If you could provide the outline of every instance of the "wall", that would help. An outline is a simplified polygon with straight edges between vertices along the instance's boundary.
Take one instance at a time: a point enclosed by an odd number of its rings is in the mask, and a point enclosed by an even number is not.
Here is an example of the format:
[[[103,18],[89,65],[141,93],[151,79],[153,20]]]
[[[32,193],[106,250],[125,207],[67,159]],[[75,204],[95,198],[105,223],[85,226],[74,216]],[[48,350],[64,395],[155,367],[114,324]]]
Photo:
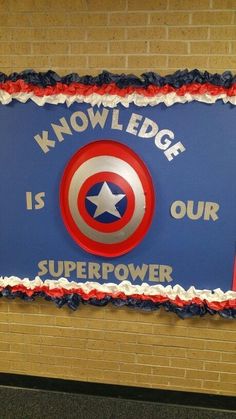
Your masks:
[[[182,321],[172,314],[163,311],[149,314],[126,309],[83,307],[75,313],[64,307],[60,311],[50,303],[39,300],[33,303],[26,303],[1,299],[0,304],[0,370],[7,372],[65,378],[86,381],[110,383],[236,395],[236,322],[210,316]],[[51,68],[62,74],[73,72],[96,74],[104,69],[116,72],[133,72],[137,74],[150,70],[166,74],[180,68],[193,68],[206,69],[212,72],[222,72],[227,69],[236,72],[236,0],[60,0],[56,2],[49,0],[0,0],[0,68],[5,73],[31,68],[41,71]]]

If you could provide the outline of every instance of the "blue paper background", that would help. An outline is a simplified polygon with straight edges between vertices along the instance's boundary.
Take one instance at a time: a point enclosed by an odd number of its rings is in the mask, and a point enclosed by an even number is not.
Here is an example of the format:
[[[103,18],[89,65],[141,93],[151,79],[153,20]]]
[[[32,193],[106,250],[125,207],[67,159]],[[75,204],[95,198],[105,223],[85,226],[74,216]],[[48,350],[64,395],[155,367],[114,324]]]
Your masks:
[[[0,213],[0,274],[34,278],[38,271],[37,263],[43,259],[119,263],[139,265],[145,263],[171,265],[173,270],[171,285],[179,284],[186,288],[192,285],[199,289],[210,288],[231,289],[236,236],[236,197],[235,186],[236,168],[235,162],[236,150],[235,125],[236,107],[221,102],[211,105],[195,102],[183,105],[177,104],[169,108],[164,105],[139,108],[132,104],[127,110],[120,104],[120,121],[126,126],[132,112],[146,116],[158,123],[159,129],[171,129],[175,134],[175,142],[181,140],[187,150],[169,162],[162,151],[155,146],[153,139],[143,139],[125,132],[110,129],[111,111],[104,129],[98,127],[93,130],[91,126],[82,134],[65,135],[65,139],[61,144],[57,141],[54,149],[44,155],[33,136],[47,129],[54,140],[55,136],[50,126],[51,123],[59,123],[59,118],[64,117],[68,121],[72,113],[77,110],[85,111],[91,105],[75,104],[68,108],[64,105],[47,105],[40,107],[31,102],[23,104],[14,101],[7,106],[0,106],[0,194],[1,198]],[[108,259],[94,256],[83,251],[73,240],[68,233],[61,218],[59,206],[59,186],[63,170],[74,153],[85,144],[98,139],[112,139],[127,145],[141,157],[147,166],[153,179],[156,193],[156,210],[150,230],[141,243],[129,253],[119,258]],[[173,219],[170,214],[170,206],[176,200],[212,201],[220,204],[219,218],[216,222],[200,220],[192,221],[186,217],[180,220]],[[26,211],[25,196],[26,191],[46,193],[45,208],[37,211]],[[110,275],[109,282],[120,282]],[[135,284],[140,284],[141,280],[136,280]]]

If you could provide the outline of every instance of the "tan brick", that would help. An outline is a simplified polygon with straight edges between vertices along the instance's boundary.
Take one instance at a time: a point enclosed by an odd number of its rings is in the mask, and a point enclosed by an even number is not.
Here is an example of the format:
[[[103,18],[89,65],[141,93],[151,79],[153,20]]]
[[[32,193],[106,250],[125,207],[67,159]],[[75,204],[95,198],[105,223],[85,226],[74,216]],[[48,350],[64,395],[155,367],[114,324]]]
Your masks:
[[[3,55],[26,55],[31,54],[31,45],[28,41],[28,43],[13,43],[15,44],[8,42],[4,42],[0,43],[0,54]]]
[[[224,26],[220,27],[210,27],[210,39],[213,40],[236,40],[236,26]]]
[[[11,314],[10,316],[8,313],[2,313],[0,316],[0,323],[8,323],[9,318],[11,318]]]
[[[10,361],[0,360],[0,368],[1,372],[5,372],[9,373],[11,367],[10,365]]]
[[[135,41],[122,41],[110,42],[110,51],[113,55],[114,53],[121,54],[128,54],[147,53],[148,43],[147,41],[142,41],[139,40]]]
[[[140,321],[144,323],[157,324],[157,323],[162,324],[169,324],[170,320],[170,317],[168,320],[167,313],[163,310],[161,309],[156,312],[149,312],[141,311],[137,313],[139,313],[139,317],[138,321]]]
[[[15,41],[19,42],[21,41],[25,42],[29,40],[29,39],[32,41],[41,41],[46,40],[47,36],[47,31],[39,29],[33,28],[35,29],[27,28],[14,28],[9,32],[9,36],[12,41]]]
[[[124,68],[125,66],[125,57],[123,56],[89,56],[88,60],[89,64],[89,67],[94,68],[108,69],[117,68]]]
[[[47,56],[12,56],[12,64],[13,68],[16,66],[21,67],[21,70],[24,70],[26,68],[33,68],[42,67],[49,68],[49,57]]]
[[[220,330],[218,329],[231,330],[235,330],[235,325],[233,321],[226,321],[229,319],[225,318],[222,318],[218,316],[208,318],[207,325],[207,327],[211,329],[215,329]]]
[[[0,322],[0,332],[8,332],[10,328],[9,329],[9,324],[5,323],[3,323],[1,324]]]
[[[49,377],[58,376],[59,374],[62,376],[66,376],[70,375],[71,371],[71,367],[66,366],[54,365],[45,365],[44,368],[42,364],[42,369],[45,375]]]
[[[236,0],[213,0],[213,9],[230,9],[235,10],[236,8]]]
[[[207,335],[208,339],[212,339],[217,340],[215,339],[222,340],[235,340],[236,342],[236,330],[235,332],[233,331],[215,330],[207,328]],[[198,328],[188,328],[188,336],[193,337],[202,337],[202,330]],[[210,59],[213,59],[217,57],[215,57],[210,57]]]
[[[164,335],[170,336],[171,332],[172,333],[176,336],[186,336],[187,334],[187,328],[185,327],[176,327],[172,325],[166,326],[168,325],[155,325],[157,326],[153,326],[153,334],[156,335],[156,334],[160,335]]]
[[[12,342],[20,342],[18,343],[24,342],[24,335],[22,335],[14,333],[0,333],[0,341],[3,342],[11,343]],[[8,327],[7,330],[9,329]]]
[[[18,360],[16,361],[21,361],[22,363],[28,360],[27,359],[28,354],[23,353],[5,352],[0,352],[0,357],[3,358],[3,356],[5,360],[13,361]]]
[[[83,26],[87,27],[92,26],[106,26],[108,21],[108,14],[102,13],[103,14],[93,13],[72,13],[74,14],[69,14],[69,25],[74,26],[79,26],[79,27]]]
[[[192,24],[195,25],[230,25],[232,22],[232,13],[230,12],[225,12],[221,11],[219,12],[215,12],[211,10],[212,11],[206,12],[207,11],[201,12],[196,12],[192,13]]]
[[[186,350],[183,346],[183,348],[177,347],[170,347],[158,346],[154,346],[153,349],[153,354],[156,355],[172,357],[176,358],[177,357],[185,357],[186,355]]]
[[[220,362],[215,363],[213,362],[205,362],[205,369],[209,371],[227,372],[234,373],[236,374],[236,364]]]
[[[70,318],[62,317],[58,320],[58,325],[64,325],[69,327],[67,328],[71,331],[74,330],[74,331],[77,335],[78,331],[75,329],[87,329],[88,327],[88,325],[89,319],[80,318],[76,318],[68,317]],[[95,321],[95,319],[91,320],[89,321]],[[69,328],[70,325],[70,330]],[[73,329],[71,329],[72,327]]]
[[[110,306],[108,306],[104,308],[104,318],[107,319],[116,320],[123,321],[121,320],[133,322],[140,321],[140,316],[137,310],[131,310],[126,307],[124,308],[119,308],[119,310],[117,310],[117,308]]]
[[[80,75],[90,74],[91,73],[90,71],[86,71],[86,69],[81,67],[81,68],[77,66],[73,67],[67,67],[65,61],[65,66],[61,67],[53,67],[55,68],[51,69],[61,76],[65,76],[72,73],[76,73]]]
[[[10,323],[24,323],[24,314],[21,314],[9,313],[8,316]]]
[[[65,0],[57,0],[57,5],[56,3],[57,9],[58,10],[68,12],[69,10],[74,11],[87,11],[87,1],[85,0]],[[50,7],[53,12],[55,9],[55,4],[54,0],[50,0]],[[46,4],[44,7],[44,12],[47,8],[48,0],[43,0]]]
[[[111,0],[87,0],[86,2],[89,11],[116,11],[125,10],[126,6],[126,0],[115,0],[117,1]]]
[[[153,349],[152,345],[132,344],[125,343],[121,342],[119,345],[120,351],[128,352],[132,353],[143,354],[152,354]]]
[[[71,52],[71,54],[107,54],[108,52],[108,43],[106,42],[81,42],[77,43],[75,42],[70,44]]]
[[[162,12],[164,11],[160,12],[155,13],[155,12],[151,13],[150,17],[150,21],[151,25],[158,25],[177,26],[184,26],[188,24],[189,23],[190,15],[189,13],[179,12]]]
[[[152,374],[155,375],[165,376],[172,377],[184,377],[185,373],[185,370],[180,368],[165,367],[160,366],[157,367],[152,367]]]
[[[168,36],[170,40],[187,40],[185,41],[194,40],[203,40],[207,39],[208,31],[209,30],[205,27],[190,27],[174,28],[170,27]]]
[[[195,68],[204,69],[202,70],[206,69],[208,61],[208,57],[206,56],[169,56],[168,59],[168,64],[169,68],[177,69],[182,68],[194,69]]]
[[[80,344],[78,348],[63,347],[57,346],[47,346],[45,351],[47,355],[53,355],[57,357],[68,358],[80,358],[78,359],[87,358],[88,351],[86,349],[86,340],[82,346],[80,342]],[[100,353],[100,351],[92,351],[95,352]],[[73,360],[71,360],[71,361],[73,365]]]
[[[0,350],[1,352],[6,351],[8,352],[10,349],[10,344],[5,342],[0,342]]]
[[[128,40],[150,40],[155,39],[153,40],[160,39],[166,39],[166,28],[160,27],[149,27],[145,28],[128,28],[127,30],[127,34]]]
[[[40,301],[38,307],[40,313],[43,314],[49,314],[59,316],[70,316],[71,314],[71,310],[68,309],[70,308],[63,306],[59,311],[58,309],[55,305],[45,301],[41,300]]]
[[[69,339],[61,337],[45,336],[41,336],[39,342],[40,343],[43,345],[50,346],[60,346],[72,348],[83,348],[84,346],[84,341],[83,339],[79,339],[71,338]]]
[[[61,42],[34,42],[36,43],[32,43],[32,53],[38,55],[51,55],[64,54],[68,54],[69,50],[69,46],[67,43]]]
[[[192,326],[196,328],[197,327],[203,329],[204,329],[207,327],[208,323],[207,316],[203,317],[195,317],[187,318],[185,324],[187,327],[188,328]],[[183,326],[181,317],[176,319],[173,316],[171,324],[172,323],[176,326]],[[169,322],[168,323],[169,325]]]
[[[167,61],[166,56],[158,56],[152,55],[154,56],[148,55],[139,55],[133,56],[128,56],[128,67],[144,68],[152,70],[153,68],[157,67],[161,67],[165,66]]]
[[[73,67],[79,66],[86,67],[87,58],[84,56],[75,56],[77,55],[71,56],[72,55],[67,56],[61,55],[62,56],[57,55],[59,56],[51,56],[50,58],[50,62],[52,67],[58,66],[59,67],[63,67],[63,65],[65,62],[66,60],[66,65]]]
[[[116,332],[118,333],[108,332],[110,333],[106,333],[106,341],[124,342],[129,343],[136,343],[137,339],[137,334],[129,333]]]
[[[70,28],[48,28],[48,29],[44,31],[48,40],[51,41],[76,41],[85,39],[85,30],[72,27]]]
[[[100,318],[100,319],[104,318],[104,311],[102,310],[97,310],[97,307],[95,306],[82,306],[80,309],[75,312],[72,312],[71,316],[74,318],[89,318],[91,319],[96,318],[96,319]],[[69,308],[69,310],[71,314],[71,310]]]
[[[114,322],[110,321],[107,322],[106,320],[98,319],[87,319],[87,327],[88,329],[101,330],[109,330],[109,324],[111,324],[111,330],[117,330],[118,326],[118,322]]]
[[[0,0],[0,13],[8,12],[9,10],[9,0]]]
[[[153,387],[154,386],[158,386],[158,389],[160,385],[164,385],[168,386],[169,385],[169,381],[170,377],[166,377],[157,375],[151,375],[150,377],[149,375],[149,380]]]
[[[23,361],[25,362],[19,361],[11,361],[10,364],[10,371],[13,371],[21,373],[25,373],[30,371],[31,367],[31,363],[29,362]]]
[[[186,372],[186,379],[190,378],[195,379],[204,379],[208,380],[217,381],[219,380],[219,372],[202,371],[198,370],[191,369],[187,369]]]
[[[8,306],[9,308],[8,302],[4,299],[3,298],[1,302],[0,300],[0,313],[4,312],[8,312]]]
[[[37,313],[39,313],[39,307],[37,303],[35,301],[32,305],[32,302],[24,302],[23,304],[21,303],[17,300],[10,300],[9,303],[10,303],[9,308],[9,312],[14,313],[24,313],[22,314],[28,313],[32,314]],[[18,45],[18,43],[14,43],[14,45]],[[23,43],[19,43],[23,45],[25,44]],[[10,43],[9,44],[10,46]]]
[[[222,352],[221,357],[222,355],[222,361],[225,362],[229,362],[236,363],[236,352],[230,353],[226,353]]]
[[[25,1],[17,0],[10,0],[9,3],[10,10],[14,12],[38,12],[42,11],[49,10],[53,12],[55,9],[55,1],[51,0],[42,0],[38,1],[32,0],[23,0]],[[57,0],[57,11],[64,11],[68,12],[68,10],[86,10],[86,4],[84,0],[66,0],[68,1],[62,0]]]
[[[188,52],[188,46],[187,42],[164,41],[163,41],[151,41],[150,44],[150,53],[153,54],[153,53],[164,54],[172,55],[172,54],[176,55],[183,54],[187,54]]]
[[[197,369],[202,370],[204,365],[204,362],[201,360],[190,359],[184,358],[171,358],[170,361],[170,366],[183,368],[186,369]]]
[[[111,342],[100,340],[89,340],[89,339],[85,342],[87,342],[87,349],[98,349],[115,350],[119,350],[119,342]]]
[[[168,357],[164,357],[153,355],[137,355],[137,363],[140,364],[144,364],[157,366],[167,366],[171,363],[170,362]]]
[[[128,10],[149,10],[154,11],[152,10],[157,10],[161,9],[162,10],[167,9],[167,1],[165,0],[144,0],[146,1],[138,0],[128,0]]]
[[[31,26],[31,23],[30,16],[25,15],[13,14],[9,14],[5,13],[0,15],[0,27],[24,27]]]
[[[231,50],[232,54],[236,55],[236,40],[235,42],[231,42]]]
[[[220,361],[221,357],[221,353],[220,352],[208,351],[203,351],[188,349],[187,352],[187,358],[200,359],[205,360]]]
[[[142,374],[135,374],[135,380],[136,380],[134,384],[132,384],[136,387],[140,387],[140,386],[148,388],[152,388],[154,386],[150,383],[150,379],[148,382],[148,375]],[[165,387],[164,383],[163,385],[160,384],[161,387],[159,388],[163,388]]]
[[[23,2],[20,0],[15,0],[13,1],[9,1],[10,10],[11,10],[14,12],[26,12],[35,11],[35,4],[34,0],[26,0]]]
[[[39,327],[35,326],[32,326],[20,324],[10,324],[9,327],[9,331],[15,333],[29,334],[33,335],[32,334],[36,335],[39,334]]]
[[[24,339],[20,340],[20,339],[18,340],[14,339],[14,342],[25,342],[27,344],[31,344],[40,345],[42,343],[42,339],[41,336],[39,336],[27,334],[23,335],[24,334],[20,335],[18,336],[20,336]]]
[[[87,368],[86,370],[88,381],[93,381],[95,379],[102,379],[103,381],[104,375],[104,371],[100,370],[93,369]],[[105,371],[108,373],[112,373],[112,371]],[[113,374],[115,375],[114,372]]]
[[[151,374],[152,370],[152,367],[148,365],[136,364],[121,363],[119,364],[120,368],[120,371],[123,371],[142,374]]]
[[[0,28],[0,42],[8,41],[11,40],[11,32],[9,31],[4,28]]]
[[[217,41],[214,42],[210,41],[205,41],[200,42],[191,42],[190,44],[190,48],[191,54],[202,54],[200,55],[207,54],[205,55],[211,54],[215,54],[213,55],[220,54],[228,54],[229,52],[229,42],[225,42]]]
[[[144,26],[147,24],[148,20],[148,14],[142,13],[112,13],[114,14],[110,14],[110,19],[109,24],[113,26]]]
[[[232,383],[236,384],[236,374],[234,373],[227,373],[222,372],[221,374],[220,372],[220,381],[222,381],[222,383],[228,382],[226,383]]]
[[[224,68],[229,69],[236,68],[236,56],[229,55],[227,56],[210,56],[209,59],[209,64],[211,67],[220,68]],[[236,333],[234,332],[226,331],[228,332],[223,332],[220,336],[220,338],[223,340],[227,340],[232,338],[228,337],[230,333],[231,334],[233,339],[233,335],[235,340],[236,340]]]
[[[14,28],[9,31],[9,36],[11,41],[15,41],[19,42],[22,41],[24,42],[29,41],[30,38],[32,41],[32,34],[33,32],[31,28]],[[0,34],[0,40],[1,38],[1,32]]]
[[[47,26],[51,27],[64,26],[68,26],[68,18],[67,14],[57,13],[38,13],[34,14],[35,13],[31,14],[31,25],[37,27],[47,27]]]
[[[179,378],[173,377],[169,377],[169,380],[168,380],[171,387],[171,389],[184,389],[182,388],[188,389],[189,392],[190,390],[190,388],[198,389],[201,391],[202,380],[194,379]]]
[[[190,339],[182,337],[177,337],[173,336],[171,337],[149,336],[141,335],[137,335],[137,341],[138,343],[151,344],[161,346],[161,345],[165,347],[168,354],[168,348],[178,347],[183,348],[189,348],[204,349],[205,343],[203,340],[197,339]]]
[[[120,362],[131,363],[135,363],[136,358],[136,354],[132,354],[123,352],[119,352],[111,351],[113,352],[108,351],[104,351],[102,357],[102,359],[108,360],[112,360]]]
[[[236,384],[230,383],[226,383],[209,381],[205,380],[203,383],[203,388],[207,389],[209,393],[213,393],[212,392],[213,389],[218,390],[217,392],[218,394],[220,390],[221,395],[222,394],[231,394],[235,396],[236,392]]]
[[[22,343],[11,343],[10,346],[10,351],[13,352],[18,352],[30,354],[40,354],[41,352],[41,347],[38,345],[33,345]],[[55,355],[55,350],[54,353]],[[0,347],[1,349],[1,345]]]
[[[135,333],[133,332],[144,334],[151,334],[152,332],[153,326],[148,324],[124,322],[119,322],[119,324],[117,328],[121,331],[125,331]]]
[[[115,382],[117,383],[117,379],[119,380],[118,382],[122,383],[127,384],[135,385],[136,374],[123,371],[122,372],[118,372],[117,377],[116,379],[114,372],[113,375],[114,384]],[[107,374],[108,373],[104,372],[106,378],[107,380]]]
[[[169,3],[169,9],[172,10],[194,10],[205,9],[209,9],[210,4],[210,0],[170,0]]]
[[[55,325],[55,317],[46,315],[39,315],[25,314],[24,317],[24,323],[29,324],[37,325],[41,326],[46,325]]]
[[[87,36],[89,41],[104,41],[121,40],[125,38],[125,29],[121,28],[112,27],[106,28],[102,28],[96,27],[98,28],[89,28],[87,31]]]
[[[88,362],[88,366],[91,368],[106,370],[110,370],[117,371],[119,367],[119,363],[118,362],[102,360],[91,360]],[[84,365],[84,360],[82,360],[82,361]],[[85,363],[87,364],[86,360]],[[131,364],[126,364],[129,365]]]

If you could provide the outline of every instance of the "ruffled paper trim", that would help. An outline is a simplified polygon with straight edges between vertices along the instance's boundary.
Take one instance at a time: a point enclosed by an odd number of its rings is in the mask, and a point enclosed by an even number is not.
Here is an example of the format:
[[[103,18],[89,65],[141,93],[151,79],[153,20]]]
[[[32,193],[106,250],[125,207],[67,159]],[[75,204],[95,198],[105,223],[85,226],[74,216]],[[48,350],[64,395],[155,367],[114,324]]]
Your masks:
[[[110,283],[106,284],[101,284],[94,282],[79,283],[71,282],[64,278],[57,280],[48,280],[42,281],[38,276],[34,280],[22,279],[14,276],[9,277],[0,277],[0,296],[11,298],[19,297],[25,300],[33,300],[39,296],[54,302],[59,307],[66,305],[74,310],[78,308],[81,303],[102,306],[111,303],[116,306],[126,306],[143,309],[150,311],[159,309],[162,305],[167,311],[175,312],[179,317],[184,318],[199,315],[201,316],[208,313],[213,314],[217,313],[223,317],[236,318],[236,292],[232,291],[223,292],[221,289],[209,290],[198,290],[192,287],[185,291],[180,285],[170,286],[155,285],[151,286],[146,283],[139,285],[134,285],[128,281],[124,281],[119,284]]]
[[[229,72],[226,72],[221,75],[216,74],[212,76],[209,72],[202,73],[197,70],[177,72],[172,75],[162,77],[154,73],[145,73],[140,78],[130,75],[116,75],[111,73],[105,72],[95,77],[89,76],[80,76],[73,74],[62,77],[51,71],[44,73],[37,73],[29,70],[21,73],[14,73],[8,77],[0,72],[0,103],[8,105],[13,99],[23,103],[31,100],[41,107],[46,103],[55,104],[65,103],[69,106],[74,103],[88,103],[92,105],[102,105],[113,108],[119,103],[126,107],[133,103],[138,106],[153,106],[163,103],[168,107],[176,103],[184,103],[193,101],[197,101],[210,104],[215,103],[218,99],[236,106],[236,77]]]

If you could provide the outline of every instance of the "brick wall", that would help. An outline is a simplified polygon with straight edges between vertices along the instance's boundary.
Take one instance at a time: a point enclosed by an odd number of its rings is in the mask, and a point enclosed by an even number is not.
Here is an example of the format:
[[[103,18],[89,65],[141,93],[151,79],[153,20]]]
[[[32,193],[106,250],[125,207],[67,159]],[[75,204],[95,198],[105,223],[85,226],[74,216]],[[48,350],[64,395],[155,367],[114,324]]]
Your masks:
[[[40,70],[54,69],[62,74],[74,71],[81,73],[99,73],[103,68],[118,72],[133,72],[137,74],[150,70],[165,74],[180,68],[191,68],[208,69],[213,72],[221,72],[228,69],[236,72],[236,0],[66,0],[59,0],[55,3],[51,0],[0,0],[0,66],[5,73],[26,68],[33,68]]]
[[[40,300],[34,303],[25,303],[17,301],[8,301],[1,299],[0,304],[0,370],[8,372],[140,386],[236,395],[236,322],[208,316],[184,321],[163,311],[149,314],[125,309],[83,307],[75,313],[65,308],[59,310],[51,304]],[[180,68],[193,68],[206,69],[212,72],[222,72],[227,69],[236,72],[236,0],[56,0],[0,0],[0,68],[5,73],[31,68],[41,71],[51,68],[62,74],[73,72],[96,74],[104,69],[116,72],[133,72],[137,74],[151,70],[166,74]]]

